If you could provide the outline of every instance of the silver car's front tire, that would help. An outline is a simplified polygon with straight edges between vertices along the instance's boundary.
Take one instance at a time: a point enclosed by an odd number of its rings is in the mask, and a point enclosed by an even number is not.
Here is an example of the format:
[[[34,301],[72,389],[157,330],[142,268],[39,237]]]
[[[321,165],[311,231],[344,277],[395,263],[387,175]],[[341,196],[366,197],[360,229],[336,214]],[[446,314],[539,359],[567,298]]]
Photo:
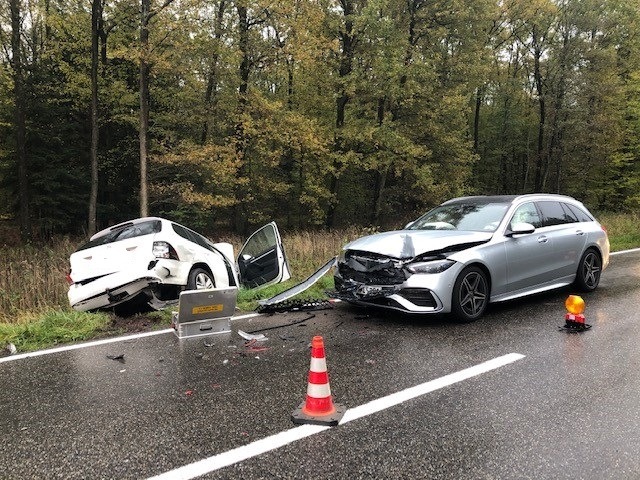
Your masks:
[[[591,248],[585,252],[581,258],[576,276],[575,284],[577,288],[584,292],[590,292],[596,289],[599,283],[602,270],[602,261],[598,252]]]
[[[454,285],[452,300],[452,312],[456,319],[462,322],[471,322],[481,317],[488,305],[490,292],[488,279],[484,271],[477,267],[471,266],[464,269],[459,275]]]

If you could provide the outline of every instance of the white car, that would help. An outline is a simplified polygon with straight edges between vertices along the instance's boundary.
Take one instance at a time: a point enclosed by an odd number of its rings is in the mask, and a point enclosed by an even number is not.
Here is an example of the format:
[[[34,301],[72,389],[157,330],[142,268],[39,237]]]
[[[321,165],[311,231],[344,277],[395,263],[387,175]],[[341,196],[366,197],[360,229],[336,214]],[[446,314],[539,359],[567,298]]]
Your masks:
[[[188,228],[166,219],[155,217],[146,217],[122,223],[96,233],[70,257],[71,269],[67,277],[69,284],[68,298],[73,309],[85,311],[112,307],[132,300],[142,298],[155,308],[162,307],[168,301],[176,300],[182,290],[217,288],[232,286],[251,288],[273,284],[290,279],[290,270],[285,257],[279,232],[274,222],[266,225],[252,235],[243,246],[236,263],[232,245],[228,243],[213,243],[203,236]]]

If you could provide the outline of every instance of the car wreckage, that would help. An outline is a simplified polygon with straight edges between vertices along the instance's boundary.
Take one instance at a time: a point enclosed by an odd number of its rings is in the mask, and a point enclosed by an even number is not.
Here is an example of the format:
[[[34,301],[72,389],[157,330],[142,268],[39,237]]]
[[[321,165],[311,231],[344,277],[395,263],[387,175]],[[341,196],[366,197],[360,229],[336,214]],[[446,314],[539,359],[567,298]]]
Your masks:
[[[489,303],[512,299],[572,284],[581,291],[593,291],[598,285],[601,273],[609,263],[609,241],[606,232],[581,202],[567,196],[538,194],[515,196],[483,196],[458,198],[445,202],[400,230],[375,234],[358,239],[346,245],[337,260],[334,276],[337,297],[354,304],[386,308],[411,313],[453,313],[460,321],[473,321],[481,316]]]
[[[153,308],[160,309],[177,300],[181,291],[239,286],[255,288],[282,282],[290,278],[290,271],[276,224],[270,222],[250,236],[235,259],[232,245],[228,243],[214,243],[202,235],[180,224],[158,217],[145,217],[118,224],[95,234],[70,257],[70,270],[66,278],[69,284],[68,299],[73,308],[80,311],[103,309],[141,300]]]

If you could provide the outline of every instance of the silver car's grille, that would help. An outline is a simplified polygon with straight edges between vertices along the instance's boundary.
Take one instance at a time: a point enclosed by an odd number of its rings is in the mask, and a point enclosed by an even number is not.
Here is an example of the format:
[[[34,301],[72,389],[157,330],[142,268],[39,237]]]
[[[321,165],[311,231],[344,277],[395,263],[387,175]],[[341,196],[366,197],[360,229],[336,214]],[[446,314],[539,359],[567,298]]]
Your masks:
[[[407,278],[407,274],[403,268],[401,263],[396,259],[373,253],[356,251],[347,251],[345,255],[345,261],[338,264],[338,269],[339,273],[344,280],[351,280],[362,284],[371,285],[395,285],[403,283]]]
[[[437,305],[435,300],[433,296],[429,290],[421,288],[406,288],[399,291],[398,294],[414,304],[421,307],[430,307],[435,308]]]

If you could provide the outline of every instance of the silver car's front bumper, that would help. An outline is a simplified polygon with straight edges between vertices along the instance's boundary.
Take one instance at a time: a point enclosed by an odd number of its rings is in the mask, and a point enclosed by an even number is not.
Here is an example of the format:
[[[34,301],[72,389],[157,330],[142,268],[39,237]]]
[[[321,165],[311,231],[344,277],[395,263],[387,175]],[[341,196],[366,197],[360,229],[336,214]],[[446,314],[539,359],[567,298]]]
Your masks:
[[[345,301],[359,305],[372,306],[412,313],[431,314],[451,312],[452,293],[455,281],[464,265],[460,263],[456,263],[443,272],[435,274],[414,274],[410,276],[402,283],[391,285],[370,284],[342,277],[339,268],[334,275],[337,297]]]

